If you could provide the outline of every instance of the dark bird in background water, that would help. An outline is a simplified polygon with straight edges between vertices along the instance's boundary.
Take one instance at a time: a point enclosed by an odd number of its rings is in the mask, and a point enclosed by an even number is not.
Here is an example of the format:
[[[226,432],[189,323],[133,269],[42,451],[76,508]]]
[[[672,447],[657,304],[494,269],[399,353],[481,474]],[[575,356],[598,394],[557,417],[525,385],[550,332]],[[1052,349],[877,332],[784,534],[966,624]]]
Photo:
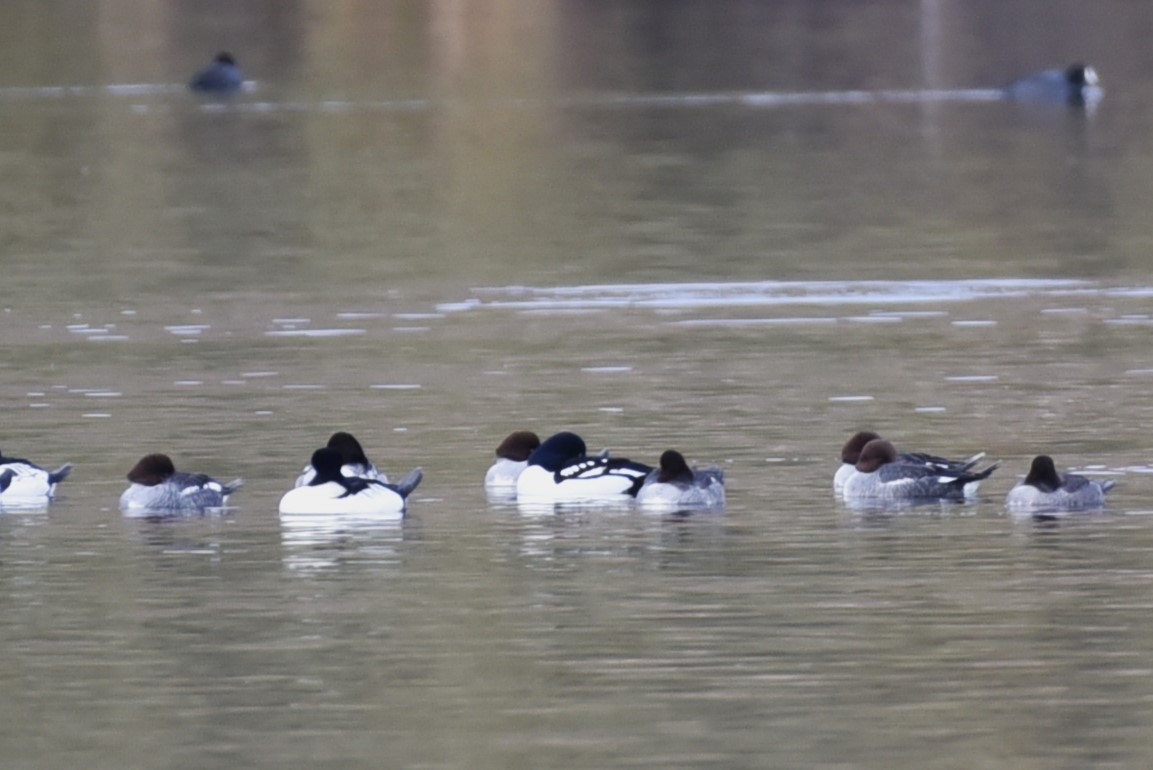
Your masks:
[[[233,93],[241,89],[244,81],[243,75],[236,65],[234,58],[227,52],[218,53],[209,65],[195,74],[189,82],[189,88],[194,91],[206,93],[225,94]]]
[[[1076,106],[1083,106],[1094,103],[1102,97],[1103,91],[1099,84],[1099,79],[1094,67],[1082,63],[1075,63],[1064,69],[1048,69],[1014,81],[1004,88],[1005,96],[1012,100],[1024,102],[1036,102],[1065,103]]]

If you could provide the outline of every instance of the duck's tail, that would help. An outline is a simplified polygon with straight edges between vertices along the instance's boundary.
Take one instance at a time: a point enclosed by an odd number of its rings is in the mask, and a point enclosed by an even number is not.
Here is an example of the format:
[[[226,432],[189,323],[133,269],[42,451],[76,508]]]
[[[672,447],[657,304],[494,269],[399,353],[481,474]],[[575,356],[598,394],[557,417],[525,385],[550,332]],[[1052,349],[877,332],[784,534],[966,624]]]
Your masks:
[[[975,478],[979,480],[982,480],[989,477],[993,472],[999,468],[1000,462],[996,461],[980,471],[976,471],[972,472]]]
[[[411,493],[421,482],[423,478],[423,470],[419,467],[412,470],[395,485],[397,491],[403,498],[407,498]]]
[[[695,470],[695,476],[699,483],[703,482],[702,486],[714,483],[724,485],[724,472],[720,467],[714,466],[699,468]]]
[[[221,494],[224,496],[229,496],[243,486],[244,482],[243,478],[237,478],[225,484],[222,484]]]
[[[1117,480],[1109,479],[1107,480],[1103,480],[1098,482],[1100,486],[1101,491],[1103,494],[1107,492],[1116,486]]]
[[[53,485],[67,478],[73,469],[73,465],[70,463],[65,463],[55,470],[49,471],[48,475],[49,483]]]
[[[961,469],[965,471],[970,471],[986,456],[986,452],[982,451],[961,462]],[[996,462],[992,467],[996,467]]]

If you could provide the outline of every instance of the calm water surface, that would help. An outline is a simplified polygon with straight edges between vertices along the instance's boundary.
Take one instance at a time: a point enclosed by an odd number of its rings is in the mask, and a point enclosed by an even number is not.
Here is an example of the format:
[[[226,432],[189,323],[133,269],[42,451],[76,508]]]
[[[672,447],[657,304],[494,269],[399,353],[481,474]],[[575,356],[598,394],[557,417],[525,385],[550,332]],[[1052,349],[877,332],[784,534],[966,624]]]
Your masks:
[[[608,768],[1130,768],[1153,764],[1153,467],[1146,424],[1153,412],[1150,114],[1153,68],[1144,56],[1148,12],[1125,3],[1047,3],[1045,17],[991,3],[839,3],[442,3],[64,4],[67,14],[20,2],[0,11],[0,159],[2,398],[4,451],[77,467],[50,510],[0,516],[0,748],[7,768]],[[667,446],[727,471],[730,506],[720,514],[662,517],[627,509],[542,512],[486,502],[480,483],[494,447],[513,429],[579,430],[591,446],[652,463]],[[860,512],[834,502],[829,484],[845,437],[868,425],[909,447],[965,456],[984,449],[1004,464],[974,504]],[[275,505],[309,455],[334,429],[352,430],[390,474],[421,464],[427,474],[401,526],[280,523]],[[126,470],[146,451],[169,451],[181,468],[248,480],[226,514],[172,521],[124,520],[115,507]],[[826,99],[827,92],[985,88],[1081,57],[1098,65],[1109,91],[1093,114],[974,98]],[[1119,482],[1106,512],[1041,523],[1006,515],[1002,496],[1037,451]],[[200,103],[182,92],[183,79],[220,47],[234,50],[256,87],[228,105]]]

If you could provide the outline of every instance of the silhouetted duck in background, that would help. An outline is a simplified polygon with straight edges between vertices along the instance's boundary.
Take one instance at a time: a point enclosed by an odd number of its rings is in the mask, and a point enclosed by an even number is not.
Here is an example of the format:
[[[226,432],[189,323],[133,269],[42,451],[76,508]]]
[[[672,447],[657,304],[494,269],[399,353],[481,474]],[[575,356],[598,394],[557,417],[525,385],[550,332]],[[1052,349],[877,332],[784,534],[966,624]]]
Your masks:
[[[1099,79],[1094,67],[1082,63],[1075,63],[1064,69],[1048,69],[1014,81],[1004,87],[1006,98],[1017,101],[1032,102],[1066,103],[1077,106],[1083,106],[1094,103],[1102,97],[1103,91],[1099,84]]]
[[[244,78],[237,66],[233,57],[227,52],[218,53],[209,65],[195,74],[189,82],[189,88],[197,92],[217,94],[229,94],[240,90],[244,82]]]

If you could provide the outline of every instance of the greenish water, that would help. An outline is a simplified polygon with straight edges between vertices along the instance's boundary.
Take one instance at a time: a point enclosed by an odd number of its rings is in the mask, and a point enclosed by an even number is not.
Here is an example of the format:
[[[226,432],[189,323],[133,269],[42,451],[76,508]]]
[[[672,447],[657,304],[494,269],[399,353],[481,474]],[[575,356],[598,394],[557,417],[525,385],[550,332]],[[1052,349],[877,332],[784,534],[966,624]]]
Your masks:
[[[49,511],[0,516],[0,741],[5,767],[815,768],[1138,767],[1149,765],[1153,659],[1149,620],[1153,541],[1149,502],[1150,328],[1153,156],[1146,140],[1153,75],[1137,44],[1147,13],[1122,3],[1021,5],[937,2],[850,6],[837,3],[484,3],[16,4],[0,11],[0,160],[0,343],[5,452],[77,467]],[[591,446],[652,463],[666,447],[726,470],[729,507],[718,514],[663,518],[628,509],[540,513],[486,502],[480,483],[497,443],[514,429],[578,430]],[[905,447],[964,457],[982,449],[1003,463],[977,503],[889,513],[847,511],[830,493],[840,445],[858,427],[873,427]],[[275,505],[313,449],[339,428],[353,431],[390,475],[423,465],[426,477],[402,526],[300,528],[278,520]],[[115,507],[128,467],[148,451],[168,451],[180,468],[248,481],[224,515],[159,522],[124,520]],[[1081,57],[1098,65],[1108,93],[1095,112],[948,97],[901,102],[772,98],[866,89],[978,89]],[[1107,512],[1053,522],[1009,517],[1002,496],[1040,451],[1119,481]],[[256,87],[223,106],[194,100],[179,85],[220,47],[233,50]]]

